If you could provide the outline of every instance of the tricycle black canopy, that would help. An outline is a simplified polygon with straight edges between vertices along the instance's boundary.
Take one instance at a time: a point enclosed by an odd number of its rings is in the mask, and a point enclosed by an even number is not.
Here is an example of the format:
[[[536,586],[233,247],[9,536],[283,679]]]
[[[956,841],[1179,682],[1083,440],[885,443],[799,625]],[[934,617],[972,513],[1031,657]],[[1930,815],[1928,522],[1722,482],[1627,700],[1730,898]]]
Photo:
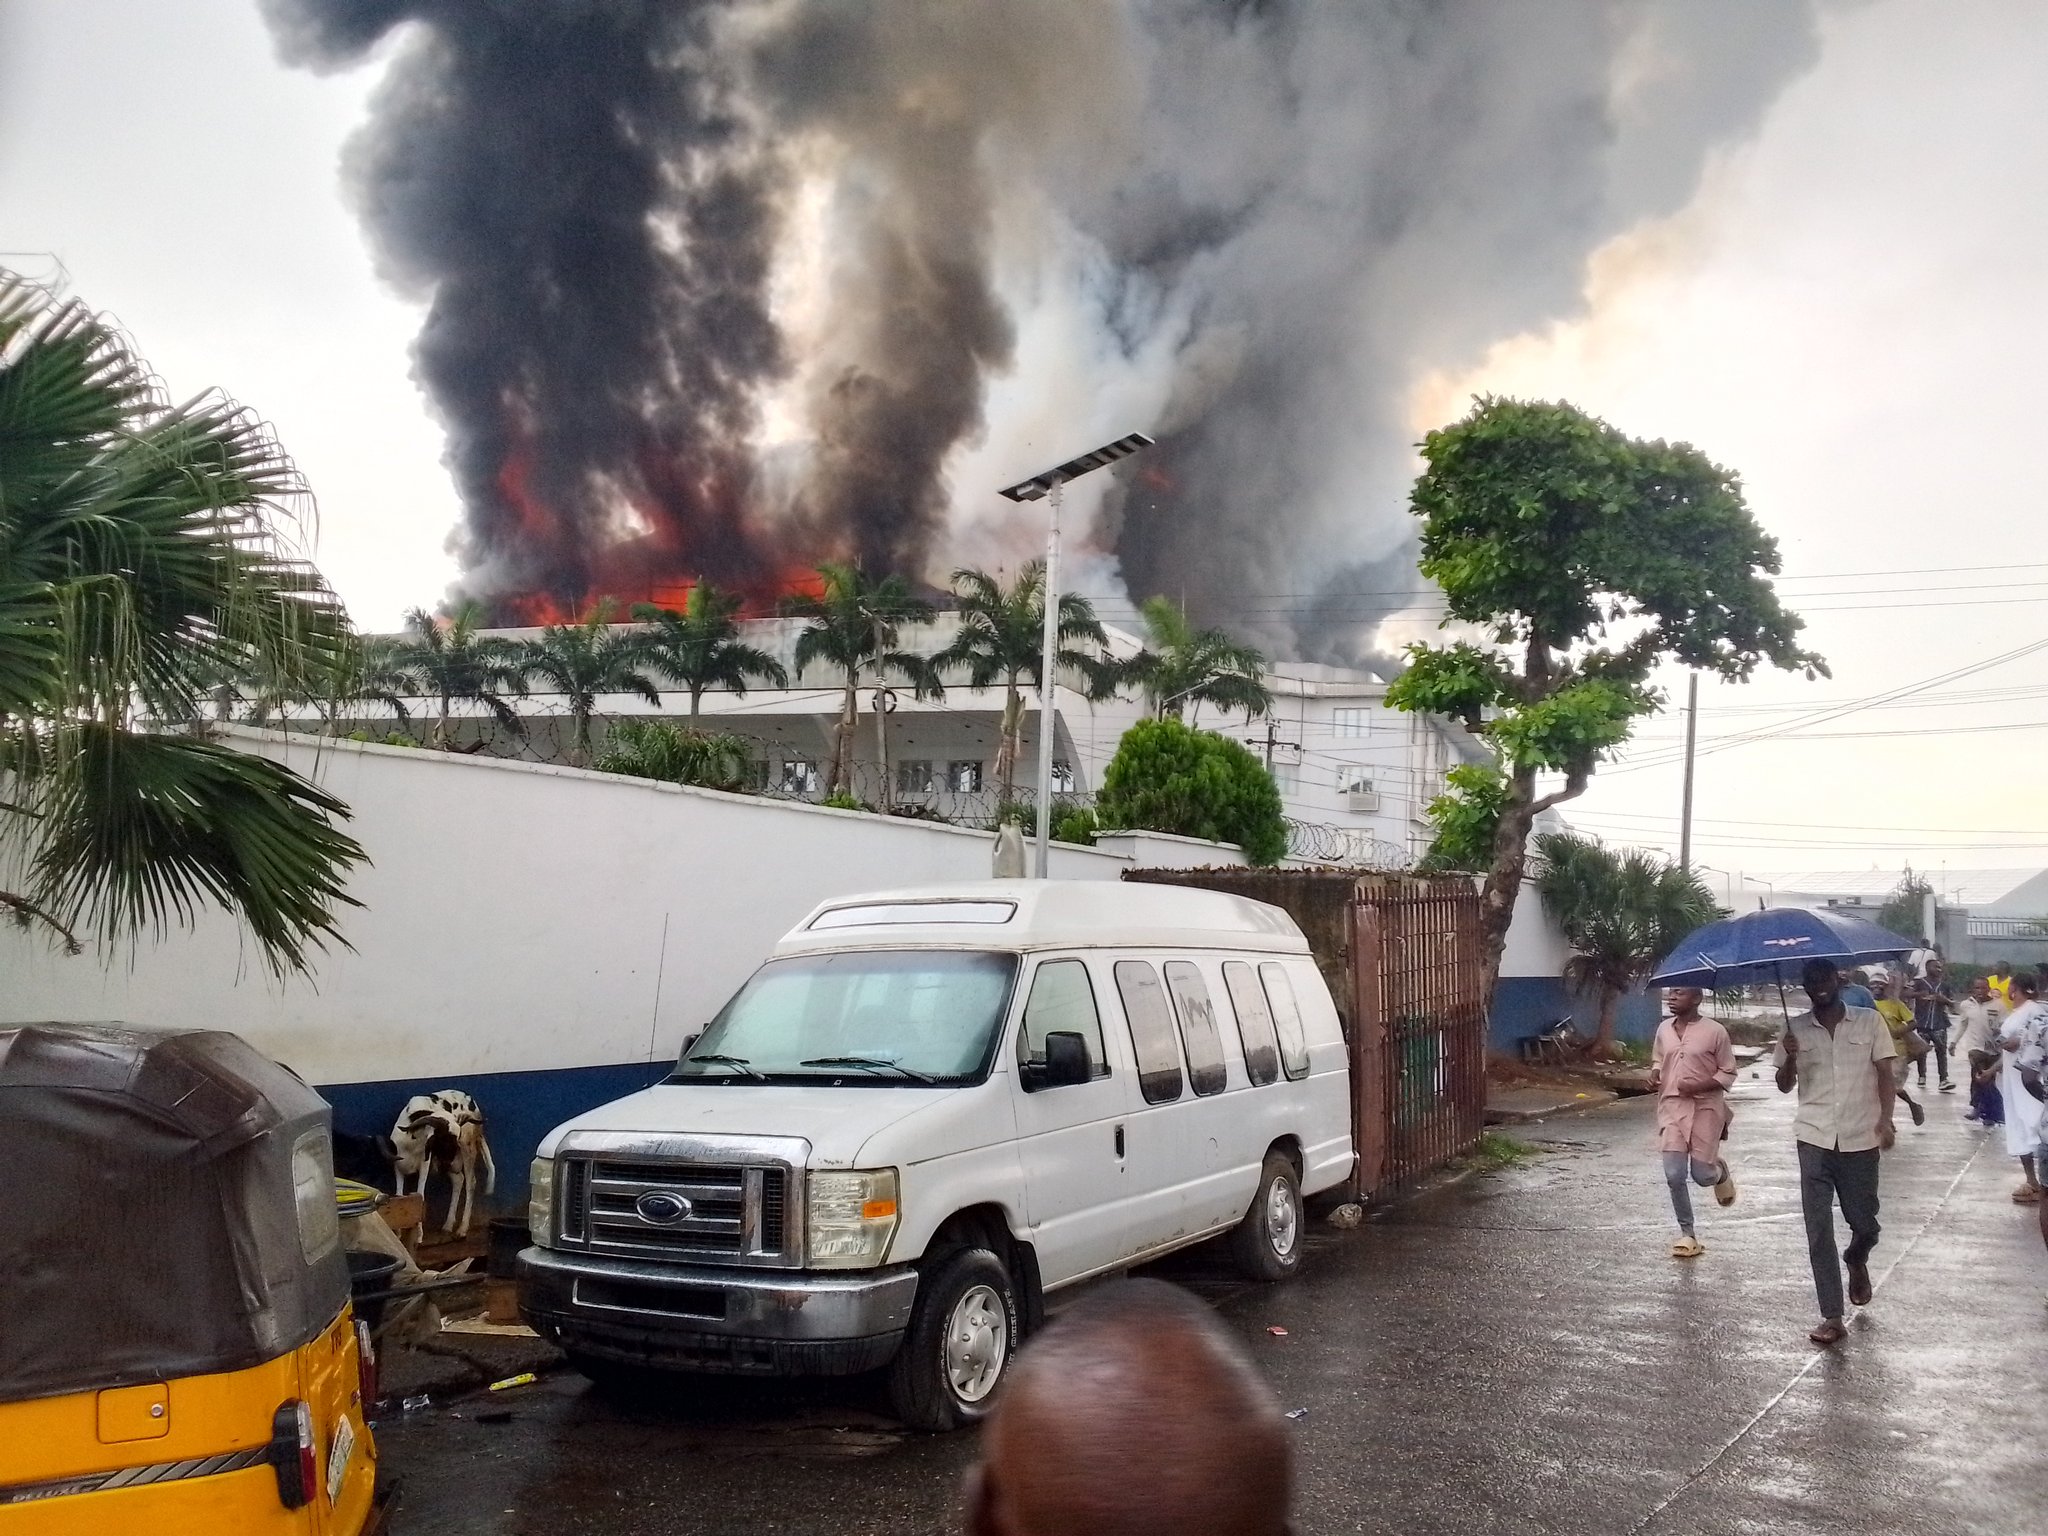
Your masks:
[[[100,1387],[244,1369],[302,1346],[328,1328],[348,1299],[348,1276],[338,1231],[328,1105],[296,1076],[230,1033],[205,1030],[152,1030],[117,1024],[30,1024],[0,1028],[0,1403]]]

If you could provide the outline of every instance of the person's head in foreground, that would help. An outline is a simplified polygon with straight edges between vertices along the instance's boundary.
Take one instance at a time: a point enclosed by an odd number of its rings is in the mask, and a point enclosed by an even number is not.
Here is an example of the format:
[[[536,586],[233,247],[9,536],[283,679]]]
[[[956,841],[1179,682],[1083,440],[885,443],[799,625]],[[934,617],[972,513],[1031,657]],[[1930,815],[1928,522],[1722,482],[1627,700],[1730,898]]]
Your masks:
[[[981,1463],[968,1474],[965,1519],[970,1536],[1278,1536],[1289,1530],[1291,1447],[1279,1405],[1250,1362],[1204,1302],[1162,1281],[1120,1281],[1064,1313],[1021,1353],[983,1436]]]

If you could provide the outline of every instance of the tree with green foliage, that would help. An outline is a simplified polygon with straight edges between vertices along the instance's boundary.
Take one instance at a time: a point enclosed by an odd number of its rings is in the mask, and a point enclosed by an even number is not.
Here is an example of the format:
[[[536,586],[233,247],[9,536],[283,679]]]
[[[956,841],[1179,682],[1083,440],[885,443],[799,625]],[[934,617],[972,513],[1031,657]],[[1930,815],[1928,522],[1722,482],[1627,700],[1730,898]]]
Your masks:
[[[1503,791],[1495,814],[1481,910],[1483,981],[1490,992],[1526,863],[1528,836],[1537,814],[1583,793],[1599,760],[1626,740],[1636,720],[1662,707],[1651,673],[1666,661],[1741,681],[1765,663],[1819,677],[1826,664],[1796,643],[1802,621],[1782,607],[1768,577],[1780,571],[1779,550],[1748,512],[1738,478],[1689,445],[1631,438],[1569,405],[1487,397],[1460,422],[1428,434],[1410,507],[1422,521],[1421,571],[1444,592],[1448,623],[1477,626],[1480,638],[1409,647],[1409,668],[1388,688],[1391,707],[1450,716],[1494,747]],[[1540,790],[1545,773],[1562,781]]]
[[[1924,944],[1932,945],[1936,936],[1926,931],[1925,899],[1934,893],[1934,886],[1923,876],[1917,875],[1908,864],[1904,869],[1900,882],[1889,895],[1877,918],[1878,925],[1903,937],[1917,938]]]
[[[943,697],[941,674],[926,657],[899,648],[901,629],[907,624],[927,622],[933,617],[932,605],[914,597],[902,576],[871,578],[859,566],[829,563],[816,567],[821,586],[819,593],[796,598],[787,611],[810,621],[798,637],[794,657],[797,673],[814,663],[826,663],[841,675],[842,706],[834,729],[832,758],[824,787],[828,797],[850,788],[853,747],[859,716],[859,694],[863,672],[871,672],[878,688],[894,675],[910,684],[919,698]],[[887,793],[887,752],[885,739],[881,747],[881,777]]]
[[[252,667],[287,692],[310,692],[338,666],[352,639],[342,607],[314,567],[292,554],[305,487],[288,457],[258,420],[215,393],[173,405],[128,341],[101,317],[13,274],[0,271],[0,816],[0,911],[54,931],[74,951],[86,932],[109,944],[192,925],[201,907],[218,906],[241,919],[274,973],[307,968],[310,951],[336,939],[347,873],[365,854],[341,829],[348,807],[284,765],[206,739],[202,722],[221,680]]]
[[[1550,832],[1534,838],[1537,863],[1536,883],[1545,905],[1573,950],[1562,977],[1576,992],[1594,991],[1598,998],[1598,1024],[1592,1053],[1603,1056],[1612,1053],[1617,999],[1640,986],[1659,962],[1686,934],[1725,915],[1700,877],[1642,849],[1613,850],[1594,839],[1573,832]]]
[[[1180,718],[1184,709],[1198,714],[1200,704],[1208,703],[1223,713],[1243,712],[1248,721],[1271,708],[1271,695],[1264,682],[1266,659],[1256,648],[1236,643],[1220,630],[1195,628],[1180,605],[1162,596],[1155,596],[1142,603],[1140,611],[1146,632],[1146,647],[1121,665],[1122,680],[1140,687],[1155,718]]]
[[[605,746],[592,765],[598,771],[738,793],[746,789],[752,748],[745,738],[726,733],[705,732],[668,721],[627,719],[616,722],[608,732]]]
[[[1044,561],[1026,563],[1014,582],[1005,588],[998,577],[977,569],[957,569],[952,576],[961,626],[955,639],[931,661],[940,669],[964,668],[970,686],[980,691],[1001,683],[1005,695],[994,772],[1001,801],[1014,798],[1016,768],[1022,749],[1023,685],[1039,689],[1043,659]],[[1106,635],[1087,597],[1068,592],[1059,598],[1057,667],[1084,677],[1087,698],[1096,702],[1114,695],[1120,670],[1105,658]]]
[[[1508,794],[1507,782],[1496,765],[1488,763],[1465,763],[1452,768],[1446,773],[1447,791],[1428,802],[1423,813],[1434,830],[1433,842],[1418,866],[1423,873],[1457,872],[1482,873],[1491,866],[1496,828]]]
[[[413,678],[421,694],[439,702],[431,739],[434,746],[446,748],[452,706],[456,701],[478,705],[514,734],[523,732],[523,722],[509,700],[527,695],[526,650],[518,641],[482,633],[483,609],[476,601],[465,601],[444,621],[422,608],[414,608],[405,615],[406,633],[388,658],[391,665]]]
[[[617,602],[609,597],[597,599],[579,623],[546,626],[540,639],[525,641],[518,662],[530,687],[536,679],[564,700],[572,720],[571,762],[578,767],[587,764],[590,754],[592,719],[600,696],[628,693],[658,707],[661,695],[648,675],[650,665],[647,633],[614,624]]]
[[[1288,832],[1277,787],[1264,764],[1241,744],[1170,718],[1140,722],[1126,731],[1104,775],[1095,808],[1100,830],[1135,828],[1238,844],[1251,865],[1276,865],[1287,854]]]
[[[742,642],[739,616],[744,599],[701,580],[688,591],[681,611],[643,603],[632,607],[632,618],[649,627],[646,652],[648,663],[660,677],[689,691],[691,718],[699,716],[703,692],[715,687],[744,698],[750,684],[759,680],[778,688],[788,687],[788,674],[780,662],[766,652]]]

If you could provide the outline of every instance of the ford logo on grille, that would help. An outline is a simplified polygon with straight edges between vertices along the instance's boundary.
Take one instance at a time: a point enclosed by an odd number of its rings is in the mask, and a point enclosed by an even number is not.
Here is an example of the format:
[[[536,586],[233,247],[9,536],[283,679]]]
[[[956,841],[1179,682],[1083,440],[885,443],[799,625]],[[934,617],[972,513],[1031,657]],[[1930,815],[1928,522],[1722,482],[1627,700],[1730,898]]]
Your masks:
[[[689,1217],[693,1211],[692,1202],[684,1197],[667,1191],[648,1191],[637,1197],[634,1207],[637,1214],[647,1223],[660,1226],[674,1225]]]

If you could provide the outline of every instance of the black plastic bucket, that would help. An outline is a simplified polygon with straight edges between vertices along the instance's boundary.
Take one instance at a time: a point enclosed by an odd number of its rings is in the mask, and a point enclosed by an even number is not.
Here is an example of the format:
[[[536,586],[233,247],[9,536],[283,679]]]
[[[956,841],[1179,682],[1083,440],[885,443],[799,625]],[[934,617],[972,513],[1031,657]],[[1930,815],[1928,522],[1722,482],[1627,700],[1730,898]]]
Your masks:
[[[524,1216],[499,1216],[489,1220],[486,1274],[493,1279],[516,1279],[518,1253],[530,1244],[528,1222]]]
[[[356,1315],[368,1324],[373,1331],[381,1326],[386,1305],[384,1294],[392,1288],[402,1264],[398,1258],[375,1251],[350,1251],[345,1254],[349,1270],[351,1295]],[[372,1295],[379,1299],[364,1300]]]

